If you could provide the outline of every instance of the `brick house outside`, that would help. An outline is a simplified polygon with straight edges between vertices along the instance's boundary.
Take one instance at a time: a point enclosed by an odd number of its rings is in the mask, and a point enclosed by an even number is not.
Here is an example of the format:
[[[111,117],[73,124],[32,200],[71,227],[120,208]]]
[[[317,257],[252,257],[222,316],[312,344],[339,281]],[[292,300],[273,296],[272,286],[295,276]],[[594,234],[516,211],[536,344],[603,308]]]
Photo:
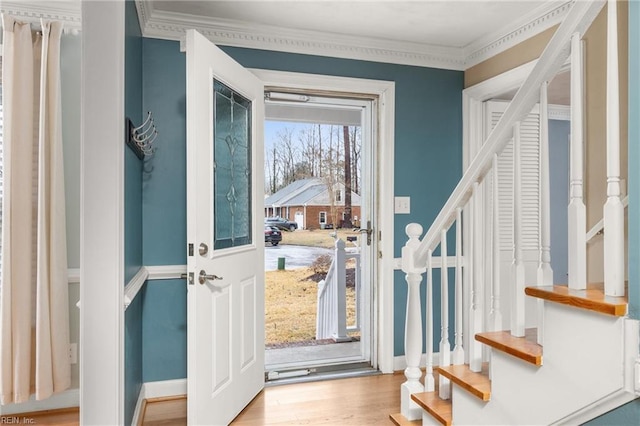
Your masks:
[[[345,185],[337,182],[334,186],[334,201],[332,206],[329,188],[323,180],[315,178],[308,178],[296,181],[284,188],[269,196],[265,200],[265,217],[279,216],[298,223],[298,229],[319,229],[335,227],[341,227],[344,216]],[[359,195],[352,191],[352,223],[354,227],[360,227],[360,209],[361,199]]]

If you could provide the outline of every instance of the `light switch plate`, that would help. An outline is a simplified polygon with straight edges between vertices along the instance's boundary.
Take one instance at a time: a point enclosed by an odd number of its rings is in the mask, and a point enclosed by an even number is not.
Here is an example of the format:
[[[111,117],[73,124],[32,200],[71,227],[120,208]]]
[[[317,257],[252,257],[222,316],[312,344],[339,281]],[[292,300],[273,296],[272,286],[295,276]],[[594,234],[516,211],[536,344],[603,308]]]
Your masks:
[[[410,197],[406,196],[396,196],[395,199],[395,203],[394,210],[395,214],[410,214]]]

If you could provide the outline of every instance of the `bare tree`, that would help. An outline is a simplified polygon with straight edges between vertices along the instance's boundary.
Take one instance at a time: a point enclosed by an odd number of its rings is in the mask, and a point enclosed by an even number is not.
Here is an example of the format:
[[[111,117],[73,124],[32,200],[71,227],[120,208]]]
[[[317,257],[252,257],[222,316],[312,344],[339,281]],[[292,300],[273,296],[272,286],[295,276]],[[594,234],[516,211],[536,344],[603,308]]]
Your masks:
[[[341,227],[352,227],[351,217],[352,219],[352,210],[351,189],[352,185],[351,178],[351,152],[350,141],[349,126],[343,126],[344,154],[344,174],[345,192],[344,201],[345,205],[344,212],[344,221]]]

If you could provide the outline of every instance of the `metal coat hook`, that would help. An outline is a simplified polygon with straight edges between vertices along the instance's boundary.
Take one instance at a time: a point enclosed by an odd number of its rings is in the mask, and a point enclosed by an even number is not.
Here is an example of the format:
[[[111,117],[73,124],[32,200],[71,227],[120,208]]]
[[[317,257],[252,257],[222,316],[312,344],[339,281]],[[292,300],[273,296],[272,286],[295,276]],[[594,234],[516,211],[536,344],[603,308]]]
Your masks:
[[[131,120],[127,118],[127,131],[126,144],[132,149],[139,159],[143,160],[146,157],[150,157],[155,151],[154,142],[158,136],[158,132],[155,126],[154,120],[151,112],[148,112],[145,120],[140,126],[134,126]]]

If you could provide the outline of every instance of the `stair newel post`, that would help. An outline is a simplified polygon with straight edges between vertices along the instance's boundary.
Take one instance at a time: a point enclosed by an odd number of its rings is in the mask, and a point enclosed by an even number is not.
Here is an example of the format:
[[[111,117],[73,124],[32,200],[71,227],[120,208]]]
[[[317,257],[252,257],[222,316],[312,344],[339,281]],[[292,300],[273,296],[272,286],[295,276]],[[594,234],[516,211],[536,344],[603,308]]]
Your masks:
[[[501,300],[500,264],[500,229],[499,214],[500,210],[499,197],[499,182],[498,155],[494,153],[492,167],[493,172],[492,181],[492,238],[492,289],[491,296],[490,327],[492,331],[497,331],[502,330]]]
[[[620,135],[619,112],[619,91],[617,5],[616,0],[608,0],[607,34],[607,107],[606,116],[607,138],[607,200],[604,207],[604,256],[604,272],[605,294],[612,296],[624,296],[624,207],[621,202],[620,173]]]
[[[422,225],[414,223],[407,225],[405,231],[409,238],[402,250],[402,267],[408,285],[405,330],[405,357],[407,366],[405,370],[406,381],[401,385],[401,414],[409,420],[416,420],[422,418],[422,411],[418,405],[411,400],[411,394],[424,391],[420,381],[422,374],[420,367],[420,361],[422,349],[422,322],[420,294],[420,285],[424,268],[417,264],[415,254],[420,242],[419,238],[423,231]],[[426,327],[432,327],[431,323]]]
[[[334,253],[336,289],[335,290],[335,301],[334,305],[337,310],[336,314],[336,329],[332,337],[334,341],[339,342],[351,341],[347,334],[346,319],[346,264],[345,243],[342,239],[338,238],[335,243],[335,255]]]
[[[448,264],[447,259],[448,255],[447,244],[447,229],[441,229],[441,241],[440,245],[441,253],[441,337],[439,348],[439,366],[449,366],[451,363],[451,349],[448,336],[449,332],[449,327],[448,323],[449,311],[448,307],[449,303],[448,288]],[[450,396],[450,380],[440,376],[439,385],[439,394],[441,399],[448,399]]]
[[[433,322],[433,301],[432,254],[432,250],[428,250],[427,257],[427,264],[426,271],[427,275],[426,282],[426,321],[427,327],[425,335],[426,341],[426,372],[424,382],[424,391],[430,392],[435,390],[435,380],[433,372],[433,345],[434,341]]]
[[[570,202],[568,208],[568,284],[570,288],[580,290],[586,288],[586,209],[583,199],[583,66],[581,38],[579,33],[573,33],[571,43],[571,116],[570,163]]]
[[[468,332],[469,332],[469,345],[468,349],[470,370],[476,372],[480,372],[482,367],[482,344],[475,339],[476,334],[483,331],[482,323],[483,315],[480,298],[482,294],[482,270],[480,253],[482,249],[482,242],[479,234],[482,227],[479,212],[481,207],[479,199],[479,184],[476,180],[473,185],[472,204],[472,212],[473,228],[470,233],[472,240],[472,270],[471,301]]]
[[[540,217],[539,226],[539,264],[537,272],[537,286],[548,286],[553,285],[553,271],[551,265],[551,252],[550,207],[549,151],[548,110],[548,83],[544,82],[541,86],[540,91],[540,124],[539,177],[540,181],[539,186],[540,195],[539,200],[539,213]],[[544,323],[543,325],[544,313],[544,302],[541,300],[537,300],[537,342],[541,345],[543,341]]]
[[[514,243],[513,254],[512,275],[514,279],[514,289],[511,300],[511,335],[518,337],[523,337],[525,329],[525,295],[524,291],[525,283],[525,272],[523,260],[522,245],[522,214],[523,210],[522,201],[522,166],[520,132],[520,123],[519,121],[514,124],[513,133],[514,155],[514,187],[513,191],[514,209]]]
[[[455,343],[452,355],[452,364],[457,365],[464,364],[463,326],[463,294],[462,283],[463,279],[462,274],[462,208],[456,208],[456,250],[455,273]]]

